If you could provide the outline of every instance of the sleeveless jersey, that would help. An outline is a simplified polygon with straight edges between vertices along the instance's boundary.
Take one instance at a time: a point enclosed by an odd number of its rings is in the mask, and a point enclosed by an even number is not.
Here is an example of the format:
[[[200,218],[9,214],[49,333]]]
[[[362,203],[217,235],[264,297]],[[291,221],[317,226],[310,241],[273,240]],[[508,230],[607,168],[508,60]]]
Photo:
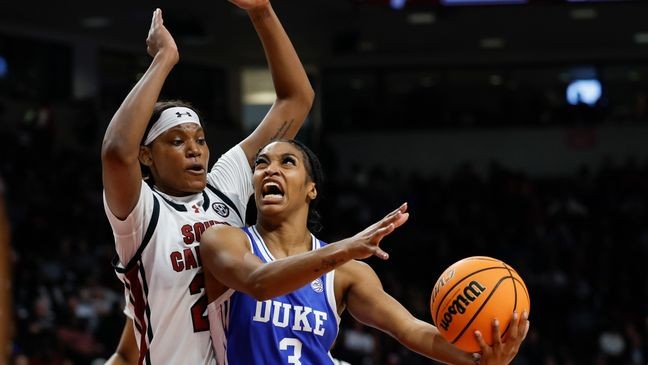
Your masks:
[[[202,234],[209,227],[216,224],[226,224],[239,227],[244,225],[246,202],[251,193],[251,170],[242,149],[237,146],[221,157],[208,176],[208,186],[203,192],[186,197],[173,197],[160,192],[143,182],[139,200],[136,207],[126,220],[120,221],[113,216],[106,203],[106,212],[112,225],[119,256],[112,263],[125,288],[126,306],[125,313],[133,319],[135,334],[139,348],[139,364],[215,364],[207,314],[207,297],[204,288],[204,279],[198,245]],[[128,234],[138,229],[141,234]]]
[[[209,305],[208,310],[214,347],[219,364],[253,364],[257,365],[304,364],[333,364],[333,360],[329,352],[337,336],[340,320],[337,311],[334,289],[334,270],[291,293],[264,301],[258,301],[245,293],[229,290]],[[254,227],[244,228],[248,236],[252,247],[252,252],[264,262],[270,262],[275,260],[257,231]],[[312,250],[326,245],[312,235]]]

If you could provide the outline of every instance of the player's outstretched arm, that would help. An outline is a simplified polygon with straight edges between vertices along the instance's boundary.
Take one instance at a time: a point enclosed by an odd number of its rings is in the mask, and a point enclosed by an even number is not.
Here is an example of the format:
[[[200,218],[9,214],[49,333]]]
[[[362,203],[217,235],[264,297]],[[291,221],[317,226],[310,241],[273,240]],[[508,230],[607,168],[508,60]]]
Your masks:
[[[138,363],[139,352],[137,346],[133,326],[132,319],[127,318],[118,346],[115,352],[104,365],[134,365]]]
[[[173,38],[164,25],[161,10],[156,8],[153,16],[148,36],[146,40],[148,54],[154,58],[147,70],[126,97],[114,115],[108,126],[104,136],[101,153],[103,173],[103,184],[108,205],[113,214],[119,218],[125,219],[135,206],[138,200],[142,179],[138,157],[140,152],[140,143],[143,137],[154,107],[167,76],[179,59],[177,47]]]
[[[268,113],[259,125],[241,144],[251,166],[255,155],[259,149],[273,139],[282,138],[294,138],[301,127],[312,106],[314,98],[314,92],[303,66],[288,36],[268,0],[229,0],[234,4],[247,11],[263,46],[275,89],[276,99]]]
[[[355,261],[345,264],[336,271],[336,297],[341,297],[345,292],[347,310],[360,322],[389,334],[409,349],[425,356],[447,364],[460,364],[503,365],[511,362],[525,337],[528,329],[528,322],[525,318],[519,321],[517,317],[511,330],[516,333],[505,343],[500,343],[490,347],[481,340],[482,354],[473,354],[462,351],[445,340],[435,326],[415,318],[406,308],[383,290],[382,284],[373,270],[366,264]],[[499,332],[494,332],[499,339]]]
[[[405,212],[407,205],[403,205],[355,236],[333,243],[319,249],[287,257],[268,263],[264,263],[250,251],[246,235],[241,229],[222,225],[214,226],[205,231],[201,239],[200,252],[203,265],[220,283],[229,288],[249,294],[258,300],[264,300],[289,293],[304,286],[322,275],[351,260],[364,258],[375,255],[385,259],[388,255],[378,247],[382,239],[407,221],[409,214]]]

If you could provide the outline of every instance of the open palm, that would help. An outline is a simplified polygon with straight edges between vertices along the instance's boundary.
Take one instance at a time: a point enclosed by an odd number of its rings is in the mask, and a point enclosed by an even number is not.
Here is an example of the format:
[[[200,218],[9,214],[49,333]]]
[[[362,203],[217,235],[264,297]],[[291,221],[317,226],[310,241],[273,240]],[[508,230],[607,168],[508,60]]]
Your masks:
[[[380,248],[379,244],[384,237],[390,234],[396,229],[404,224],[409,219],[409,213],[407,213],[407,203],[403,203],[400,207],[388,214],[382,219],[347,240],[353,249],[357,253],[355,259],[362,259],[372,256],[376,256],[384,260],[388,259],[389,255]]]

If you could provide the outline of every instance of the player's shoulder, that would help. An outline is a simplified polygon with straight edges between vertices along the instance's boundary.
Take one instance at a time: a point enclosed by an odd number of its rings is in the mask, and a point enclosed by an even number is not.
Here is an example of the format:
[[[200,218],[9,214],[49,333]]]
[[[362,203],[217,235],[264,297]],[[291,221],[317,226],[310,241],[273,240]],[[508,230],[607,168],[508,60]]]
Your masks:
[[[370,286],[376,286],[381,287],[380,281],[371,266],[364,262],[356,260],[352,260],[335,269],[335,287],[336,293],[342,297],[346,296],[349,291],[355,288]]]
[[[200,251],[207,255],[217,255],[220,253],[225,253],[238,252],[241,250],[249,251],[251,246],[249,239],[243,228],[241,228],[224,224],[218,224],[210,227],[203,233],[200,244]]]
[[[234,238],[245,237],[246,234],[242,228],[237,227],[226,224],[215,224],[207,229],[203,234],[202,242],[215,240],[220,241],[226,241]]]
[[[336,268],[336,276],[346,281],[350,284],[357,281],[362,281],[372,277],[376,276],[375,272],[370,265],[365,262],[357,260],[352,260]]]

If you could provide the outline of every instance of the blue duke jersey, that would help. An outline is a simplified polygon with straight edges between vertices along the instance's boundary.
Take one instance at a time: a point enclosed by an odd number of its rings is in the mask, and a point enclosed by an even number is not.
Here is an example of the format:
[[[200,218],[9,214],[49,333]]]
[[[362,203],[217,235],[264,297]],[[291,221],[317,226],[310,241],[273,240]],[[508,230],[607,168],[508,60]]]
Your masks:
[[[111,224],[115,238],[117,255],[113,265],[125,288],[126,307],[124,312],[133,319],[135,334],[140,353],[139,364],[216,364],[210,335],[207,314],[207,299],[204,287],[204,279],[198,246],[202,233],[211,226],[217,224],[243,226],[247,201],[252,192],[251,181],[251,170],[244,152],[239,146],[235,146],[221,157],[209,173],[207,179],[208,186],[203,192],[185,197],[175,197],[167,195],[143,183],[137,205],[125,220],[120,220],[113,215],[104,199],[106,213]]]
[[[337,336],[340,319],[337,310],[334,289],[334,270],[318,278],[309,284],[289,294],[263,301],[258,301],[246,294],[231,289],[209,305],[208,310],[215,353],[219,364],[266,364],[270,365],[289,364],[333,364],[333,360],[329,352]],[[254,227],[243,228],[248,236],[253,252],[264,262],[270,262],[275,260],[257,231]],[[326,245],[312,235],[312,250]]]

